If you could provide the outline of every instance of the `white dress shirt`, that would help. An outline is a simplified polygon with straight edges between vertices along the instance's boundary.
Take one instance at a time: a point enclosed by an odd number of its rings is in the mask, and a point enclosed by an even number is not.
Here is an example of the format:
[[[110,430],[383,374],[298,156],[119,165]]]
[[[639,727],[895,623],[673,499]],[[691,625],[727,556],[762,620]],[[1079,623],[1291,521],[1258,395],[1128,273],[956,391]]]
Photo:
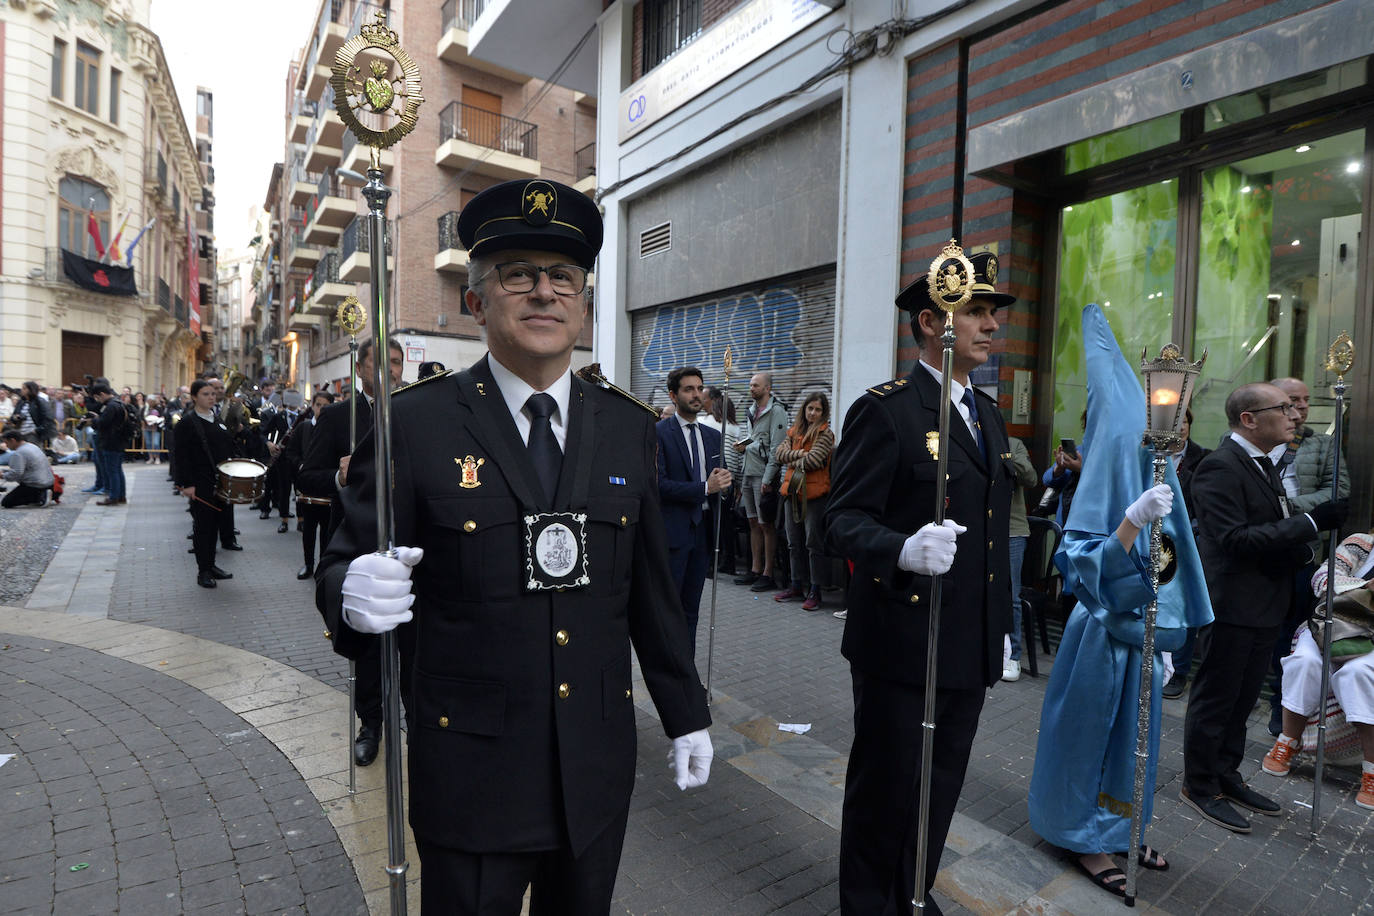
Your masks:
[[[525,403],[536,390],[503,365],[489,352],[488,358],[490,368],[523,442],[528,443],[532,420],[525,408]],[[542,392],[551,396],[556,404],[556,410],[550,417],[551,428],[560,449],[566,451],[568,408],[571,391],[571,371],[564,371],[555,382]]]
[[[951,378],[950,383],[950,391],[952,403],[963,420],[970,434],[976,442],[978,437],[966,405],[962,402],[966,386]],[[931,365],[922,359],[918,363],[940,383],[942,380],[942,370]]]

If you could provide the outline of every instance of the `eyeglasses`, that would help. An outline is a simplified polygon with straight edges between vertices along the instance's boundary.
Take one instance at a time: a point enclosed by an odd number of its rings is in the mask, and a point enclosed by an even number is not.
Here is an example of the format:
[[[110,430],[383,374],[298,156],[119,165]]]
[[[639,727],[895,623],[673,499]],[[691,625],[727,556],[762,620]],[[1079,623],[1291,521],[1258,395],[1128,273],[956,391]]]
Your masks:
[[[1285,403],[1246,411],[1252,414],[1256,414],[1272,410],[1282,410],[1285,416],[1293,416],[1298,412],[1297,408],[1289,402]]]
[[[560,295],[574,295],[583,292],[586,287],[588,271],[578,265],[556,264],[545,267],[522,261],[514,261],[494,265],[492,269],[474,281],[474,285],[482,281],[493,271],[497,274],[500,284],[505,291],[515,293],[527,293],[535,289],[541,272],[547,275],[552,289]]]

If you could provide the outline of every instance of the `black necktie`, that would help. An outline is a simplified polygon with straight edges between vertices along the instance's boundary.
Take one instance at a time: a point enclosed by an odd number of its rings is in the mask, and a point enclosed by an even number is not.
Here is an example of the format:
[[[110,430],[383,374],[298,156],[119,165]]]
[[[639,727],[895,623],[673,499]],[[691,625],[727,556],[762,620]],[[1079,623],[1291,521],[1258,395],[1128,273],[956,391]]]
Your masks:
[[[1259,456],[1254,459],[1258,464],[1278,496],[1282,497],[1286,495],[1286,492],[1281,481],[1279,473],[1271,459],[1266,456]]]
[[[525,406],[531,417],[531,428],[527,445],[527,449],[544,490],[547,502],[552,503],[556,493],[563,455],[552,430],[550,419],[558,405],[551,395],[536,392],[527,399]]]
[[[694,423],[689,423],[684,426],[688,432],[690,444],[690,453],[692,464],[693,480],[702,481],[700,455],[697,440],[697,425]]]
[[[972,426],[975,440],[985,463],[987,459],[986,446],[980,424],[973,392],[971,388],[965,388],[962,400],[969,413],[969,420]]]

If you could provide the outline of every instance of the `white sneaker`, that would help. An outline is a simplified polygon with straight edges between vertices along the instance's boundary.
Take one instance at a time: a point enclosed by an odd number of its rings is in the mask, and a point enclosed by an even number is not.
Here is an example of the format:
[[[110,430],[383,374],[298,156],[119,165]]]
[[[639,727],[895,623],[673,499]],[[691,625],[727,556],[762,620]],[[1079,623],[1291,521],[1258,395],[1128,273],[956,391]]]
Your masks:
[[[1004,664],[1001,680],[1005,682],[1014,682],[1018,680],[1020,676],[1020,667],[1019,660],[1012,659],[1008,659]]]
[[[832,615],[834,617],[841,620],[847,620],[847,609],[844,610],[833,612]]]

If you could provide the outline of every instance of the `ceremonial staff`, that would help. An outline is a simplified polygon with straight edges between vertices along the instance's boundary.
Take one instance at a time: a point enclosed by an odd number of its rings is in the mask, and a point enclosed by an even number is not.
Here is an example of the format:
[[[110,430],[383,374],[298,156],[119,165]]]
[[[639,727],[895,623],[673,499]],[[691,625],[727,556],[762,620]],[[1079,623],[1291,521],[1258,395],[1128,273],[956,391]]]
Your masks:
[[[954,326],[954,313],[972,299],[973,266],[955,241],[951,240],[929,266],[929,296],[945,316],[942,336],[941,391],[939,405],[935,513],[934,524],[941,525],[945,521],[953,350],[957,338]],[[920,819],[917,839],[915,865],[915,895],[911,903],[920,911],[925,912],[925,875],[929,836],[929,803],[935,722],[939,630],[942,594],[942,575],[936,574],[931,576],[928,624],[919,803]]]
[[[706,692],[708,707],[712,702],[711,689],[717,600],[717,583],[719,568],[721,517],[727,508],[725,499],[718,492],[715,507],[711,602],[709,623]],[[725,381],[722,392],[721,423],[721,464],[725,465],[725,449],[733,446],[725,440],[728,427],[728,395],[729,381],[732,364],[731,348],[727,344],[722,357]],[[724,492],[733,493],[733,489]]]
[[[1313,838],[1317,837],[1320,815],[1321,783],[1323,774],[1326,727],[1327,696],[1330,689],[1332,633],[1335,572],[1335,550],[1339,540],[1339,531],[1332,531],[1328,543],[1327,568],[1322,654],[1322,672],[1320,689],[1313,803],[1310,829]],[[1339,488],[1345,386],[1344,375],[1350,371],[1354,360],[1354,348],[1348,333],[1342,332],[1328,348],[1326,369],[1337,374],[1334,390],[1336,397],[1336,409],[1332,443],[1333,462],[1331,496],[1332,501],[1340,499]]]
[[[386,205],[392,191],[383,182],[380,153],[415,128],[422,99],[418,64],[401,48],[397,34],[386,26],[386,11],[378,10],[375,24],[364,26],[337,50],[330,80],[339,116],[359,142],[370,148],[370,165],[363,194],[369,205],[370,279],[373,320],[373,366],[376,526],[377,553],[396,558],[392,490],[389,351],[388,276],[385,247]],[[382,677],[387,813],[391,914],[406,913],[405,876],[406,872],[400,744],[399,654],[395,630],[381,634]]]
[[[336,314],[336,320],[344,331],[349,334],[350,366],[349,379],[351,400],[357,397],[357,335],[367,324],[367,313],[355,296],[348,296],[340,305]],[[356,760],[352,745],[352,736],[357,732],[354,727],[356,690],[356,660],[350,657],[348,668],[348,706],[349,728],[347,734],[349,773],[349,795],[356,794]],[[357,438],[357,425],[356,402],[351,402],[349,412],[349,451],[350,457],[356,448]]]
[[[1141,368],[1145,383],[1147,417],[1142,445],[1152,451],[1153,486],[1165,483],[1168,455],[1183,444],[1182,427],[1198,376],[1206,359],[1206,351],[1197,363],[1187,363],[1177,345],[1170,343],[1162,347],[1158,358],[1147,362],[1143,350]],[[1157,518],[1150,525],[1150,567],[1151,598],[1145,610],[1140,680],[1138,693],[1136,761],[1131,812],[1130,847],[1127,852],[1127,877],[1124,893],[1125,906],[1134,907],[1139,866],[1139,851],[1143,843],[1143,811],[1153,700],[1153,661],[1160,580],[1161,558],[1164,547],[1163,518]]]

